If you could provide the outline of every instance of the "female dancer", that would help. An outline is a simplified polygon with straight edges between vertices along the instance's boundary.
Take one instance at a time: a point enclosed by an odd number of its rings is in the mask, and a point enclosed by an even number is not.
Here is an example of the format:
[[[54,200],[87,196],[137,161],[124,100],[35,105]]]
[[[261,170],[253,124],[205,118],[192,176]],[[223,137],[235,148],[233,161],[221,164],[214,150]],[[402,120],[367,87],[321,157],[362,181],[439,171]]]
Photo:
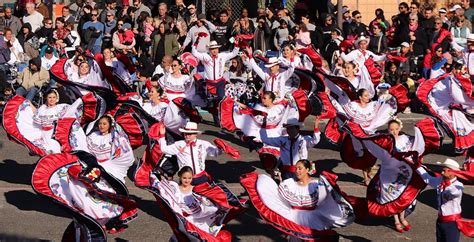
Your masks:
[[[352,207],[346,199],[341,195],[340,190],[335,182],[335,176],[328,173],[324,173],[318,179],[312,178],[309,174],[311,163],[307,160],[301,160],[296,163],[296,178],[288,178],[278,185],[267,175],[260,175],[256,173],[250,173],[241,177],[241,183],[247,191],[252,202],[262,218],[276,228],[291,236],[307,240],[332,237],[337,237],[337,234],[331,229],[337,227],[343,227],[349,225],[356,218]]]
[[[125,183],[125,177],[130,166],[133,165],[134,159],[133,152],[128,137],[121,127],[120,127],[110,115],[104,115],[98,120],[97,131],[94,131],[87,135],[87,146],[91,154],[95,156],[99,164],[109,173],[122,182]]]
[[[281,51],[281,54],[279,58],[281,66],[290,66],[290,65],[297,68],[309,70],[312,70],[313,66],[313,64],[307,55],[301,54],[297,51],[295,46],[290,42],[286,42]]]
[[[65,149],[70,150],[85,150],[87,146],[85,143],[85,136],[81,129],[80,125],[94,120],[105,112],[105,105],[103,100],[92,93],[88,94],[77,100],[72,105],[64,104],[58,104],[58,93],[53,89],[47,93],[47,101],[38,110],[27,100],[20,96],[16,96],[7,103],[4,110],[4,116],[3,124],[6,131],[15,141],[27,147],[31,154],[42,156],[52,153],[59,153]]]
[[[68,79],[71,81],[82,84],[94,87],[104,87],[110,89],[110,84],[102,80],[102,75],[100,69],[95,61],[92,61],[94,65],[92,67],[89,62],[85,60],[85,57],[78,57],[78,72],[72,72],[66,67],[65,72],[68,76]],[[91,92],[87,90],[81,89],[81,94],[84,95]]]
[[[113,53],[109,48],[106,48],[102,51],[105,64],[107,66],[112,68],[112,71],[115,76],[119,78],[124,82],[130,86],[132,85],[132,79],[130,73],[127,69],[125,65],[115,57]]]
[[[171,101],[179,96],[185,98],[187,97],[192,98],[189,92],[192,91],[191,89],[193,82],[192,78],[187,75],[183,75],[181,71],[182,67],[182,62],[179,60],[173,60],[171,67],[171,71],[160,78],[158,81],[159,84],[164,91],[167,97]]]
[[[164,117],[169,105],[169,104],[163,101],[162,102],[163,89],[162,89],[158,87],[152,86],[149,91],[148,94],[149,98],[149,102],[145,102],[143,105],[143,109],[149,114],[157,120],[157,121],[162,122],[164,121]]]

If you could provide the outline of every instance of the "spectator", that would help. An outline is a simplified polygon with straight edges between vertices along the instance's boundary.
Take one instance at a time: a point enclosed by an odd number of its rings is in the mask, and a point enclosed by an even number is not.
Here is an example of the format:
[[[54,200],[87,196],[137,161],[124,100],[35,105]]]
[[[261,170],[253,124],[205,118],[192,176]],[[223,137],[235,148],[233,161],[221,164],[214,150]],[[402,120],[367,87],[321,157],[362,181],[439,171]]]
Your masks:
[[[236,23],[234,24],[234,28],[232,32],[233,37],[234,36],[241,35],[247,35],[252,34],[255,32],[255,28],[253,24],[248,18],[244,17],[240,17]],[[249,40],[249,45],[253,45],[252,40]]]
[[[134,13],[135,16],[139,16],[141,12],[145,12],[148,13],[149,16],[152,16],[150,8],[143,4],[141,0],[134,0],[133,3],[133,4],[136,9]],[[135,26],[137,26],[137,23],[135,18]]]
[[[92,7],[91,7],[88,5],[86,5],[82,10],[82,14],[80,18],[78,23],[77,30],[82,40],[86,39],[84,38],[83,27],[85,23],[90,21],[92,20],[91,15]]]
[[[327,46],[326,45],[330,42],[331,38],[331,33],[333,30],[336,31],[340,32],[340,35],[342,35],[342,33],[335,23],[335,16],[331,14],[324,14],[323,13],[322,18],[324,21],[324,22],[321,28],[322,36],[322,45],[317,47]]]
[[[333,30],[331,33],[331,39],[329,43],[321,49],[321,52],[324,58],[328,63],[334,67],[337,60],[340,54],[340,45],[343,40],[343,39],[339,31]]]
[[[131,29],[131,25],[128,23],[123,23],[123,25],[120,25],[120,20],[118,26],[119,30],[115,32],[112,37],[113,46],[116,50],[126,54],[133,53],[134,51],[134,47],[136,43],[134,36],[134,35]]]
[[[176,34],[171,32],[169,25],[165,23],[161,23],[159,26],[159,32],[154,37],[152,44],[151,53],[152,60],[154,64],[161,63],[164,56],[172,56],[172,57],[176,56],[179,50],[179,45]]]
[[[405,31],[409,24],[409,19],[408,4],[405,2],[403,2],[399,4],[399,14],[397,15],[396,16],[392,22],[396,27],[395,31],[394,40],[394,45],[397,46],[406,41],[406,39],[402,38],[402,32]]]
[[[17,36],[18,39],[26,54],[29,58],[33,58],[37,56],[38,56],[39,52],[38,50],[40,47],[39,43],[39,39],[31,30],[31,26],[29,23],[25,23],[22,27],[22,31]]]
[[[351,14],[351,12],[348,6],[343,6],[342,10],[343,16],[343,24],[342,22],[343,32],[345,36],[347,36],[346,33],[349,33],[349,27],[351,24],[353,20]]]
[[[371,31],[373,34],[373,36],[369,44],[369,50],[373,52],[378,55],[385,53],[388,48],[387,43],[387,39],[385,35],[384,34],[384,30],[382,25],[383,24],[378,22],[374,22],[371,26]]]
[[[46,18],[44,18],[43,25],[42,27],[38,29],[35,33],[36,35],[39,39],[40,47],[46,45],[48,40],[53,38],[53,34],[54,30],[53,27],[53,23],[52,19]]]
[[[198,16],[196,8],[197,7],[193,4],[189,4],[187,8],[189,10],[185,13],[184,18],[188,26],[188,30],[198,19]]]
[[[356,10],[352,12],[353,20],[349,27],[349,31],[350,32],[346,33],[346,36],[350,35],[355,36],[370,36],[368,35],[367,26],[363,23],[362,22],[362,17],[361,13],[357,10]]]
[[[114,17],[117,13],[117,9],[116,11],[117,4],[115,0],[107,0],[105,1],[106,5],[105,9],[102,10],[99,16],[99,21],[103,23],[104,23],[108,20],[107,16],[108,14],[112,14]]]
[[[420,3],[415,1],[413,2],[411,2],[410,7],[410,14],[416,14],[418,18],[418,20],[421,24],[424,20],[424,16],[421,13],[420,7]]]
[[[85,6],[85,0],[77,0],[68,6],[66,6],[63,7],[62,12],[62,16],[65,17],[68,17],[69,13],[71,15],[72,15],[74,22],[79,22],[79,20],[81,17],[83,12],[82,10]],[[68,13],[68,15],[65,16],[64,13],[64,8],[65,8],[67,7]],[[69,18],[65,19],[69,21]]]
[[[465,10],[464,15],[469,22],[470,20],[471,24],[474,20],[474,2],[472,1],[466,0],[462,0],[462,5]]]
[[[168,6],[167,4],[162,2],[158,6],[158,15],[155,17],[159,19],[160,23],[163,22],[170,24],[172,22],[172,18],[168,15]]]
[[[75,24],[76,22],[76,18],[72,15],[68,6],[64,6],[62,10],[61,8],[61,16],[62,16],[64,20],[64,24]],[[79,18],[77,18],[77,21],[79,21]]]
[[[215,23],[216,29],[212,35],[213,39],[220,45],[221,45],[220,51],[224,51],[229,49],[229,39],[231,38],[233,29],[233,25],[232,24],[229,20],[229,14],[226,10],[222,10],[219,15],[219,19],[220,20]]]
[[[43,21],[44,17],[40,13],[36,11],[35,6],[35,4],[31,2],[30,2],[26,4],[26,7],[27,15],[23,17],[23,23],[26,24],[30,24],[31,28],[31,32],[34,32],[42,26]]]
[[[117,23],[115,16],[112,12],[107,12],[106,15],[106,21],[104,21],[105,26],[103,42],[103,46],[104,48],[108,48],[112,47],[112,34],[114,29],[116,29]]]
[[[87,49],[91,50],[93,54],[100,53],[101,51],[102,42],[103,38],[103,35],[105,28],[104,24],[98,21],[98,10],[94,9],[91,12],[91,21],[86,22],[83,27],[84,35],[84,43],[87,44],[86,50]]]
[[[48,83],[50,79],[49,73],[46,69],[42,68],[41,61],[42,60],[38,57],[29,60],[29,67],[22,72],[20,72],[18,77],[18,81],[21,85],[16,91],[17,95],[25,96],[25,98],[31,101],[36,95],[39,91],[42,86]]]
[[[384,74],[384,82],[389,84],[392,86],[396,86],[394,85],[400,84],[401,73],[396,64],[392,62],[390,62],[387,66],[386,72]]]
[[[4,22],[5,20],[5,28],[10,28],[13,34],[13,35],[17,36],[22,26],[21,20],[17,17],[13,15],[12,14],[12,9],[7,7],[4,11],[5,11]]]
[[[48,8],[43,2],[43,0],[35,0],[36,6],[36,11],[41,14],[44,18],[50,18],[50,13]]]
[[[6,76],[7,70],[10,68],[6,65],[10,60],[11,52],[7,42],[3,37],[0,37],[0,88],[3,89],[6,85]]]
[[[279,26],[278,29],[275,30],[275,34],[273,39],[274,41],[273,42],[276,49],[280,51],[281,47],[285,41],[289,41],[291,37],[290,38],[291,34],[288,25],[288,23],[283,19],[282,18],[279,22]]]
[[[403,34],[407,33],[407,40],[406,38],[404,42],[409,42],[413,50],[414,55],[419,56],[420,56],[424,55],[429,46],[428,45],[428,41],[429,35],[427,31],[421,26],[420,26],[418,22],[417,15],[413,14],[409,14],[409,19],[410,23],[409,24],[408,29],[406,29],[406,33],[404,30]]]
[[[257,26],[255,30],[254,35],[253,46],[255,50],[261,50],[263,53],[271,48],[269,40],[271,35],[271,30],[268,25],[264,16],[259,16],[257,19]]]
[[[464,25],[464,21],[466,21],[455,16],[452,20],[453,25],[451,28],[451,33],[454,41],[461,46],[465,48],[467,47],[467,37],[468,37],[470,33],[469,29],[465,26]]]
[[[433,33],[433,34],[429,39],[429,46],[432,46],[433,50],[434,48],[438,49],[438,44],[442,49],[444,54],[449,49],[451,40],[450,32],[449,31],[442,28],[442,24],[443,24],[440,18],[435,18],[435,27]]]
[[[418,21],[420,22],[423,27],[426,31],[431,31],[434,29],[435,19],[433,12],[433,8],[431,7],[426,7],[424,10],[424,18],[423,22]]]
[[[379,8],[375,10],[375,15],[376,15],[375,19],[370,22],[369,27],[370,28],[372,28],[373,24],[378,23],[379,23],[385,35],[385,31],[389,29],[390,28],[390,24],[386,19],[384,15],[384,11],[380,8]]]
[[[162,76],[167,73],[169,72],[173,59],[171,56],[165,55],[162,59],[162,61],[158,64],[158,66],[156,62],[154,64],[157,65],[156,67],[153,73],[154,78],[155,76],[159,77],[155,80],[158,80]]]
[[[209,44],[210,40],[210,34],[214,32],[215,30],[215,26],[210,22],[205,19],[205,15],[204,14],[200,14],[198,18],[198,22],[197,20],[195,25],[189,29],[188,33],[184,42],[181,48],[182,52],[190,43],[194,44],[198,37],[198,33],[204,32],[206,35],[201,38],[197,47],[198,52],[207,52],[207,45]]]
[[[24,52],[23,48],[17,38],[15,38],[15,37],[10,29],[6,28],[4,32],[4,37],[0,37],[6,42],[6,44],[10,51],[10,57],[8,63],[8,64],[13,65],[17,63],[22,62],[25,60]]]
[[[449,19],[447,17],[447,12],[446,8],[440,8],[438,11],[440,19],[442,20],[443,24],[443,28],[446,29],[450,29],[451,23]]]
[[[58,59],[53,53],[54,51],[52,47],[48,46],[45,51],[45,53],[44,57],[41,58],[41,65],[44,69],[49,71],[54,64],[55,64]]]

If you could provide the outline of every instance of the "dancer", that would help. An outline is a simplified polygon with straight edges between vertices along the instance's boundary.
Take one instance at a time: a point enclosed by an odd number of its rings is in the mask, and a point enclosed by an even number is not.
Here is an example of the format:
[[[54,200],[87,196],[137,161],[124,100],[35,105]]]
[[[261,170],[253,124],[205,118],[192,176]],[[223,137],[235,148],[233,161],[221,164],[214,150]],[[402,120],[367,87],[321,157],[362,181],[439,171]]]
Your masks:
[[[294,165],[298,160],[308,159],[308,148],[311,148],[320,142],[319,117],[316,115],[314,125],[314,132],[313,136],[304,136],[300,134],[300,128],[302,127],[302,123],[293,118],[286,121],[283,125],[286,129],[287,136],[280,136],[271,138],[267,136],[266,129],[262,128],[260,132],[261,136],[262,142],[267,145],[278,147],[280,152],[279,159],[279,169],[281,173],[280,181],[295,177],[296,166]]]
[[[163,122],[167,110],[169,106],[169,104],[161,99],[164,91],[160,88],[155,86],[152,86],[149,90],[148,94],[149,100],[149,102],[145,102],[143,105],[143,109],[149,114],[153,117],[159,122]]]
[[[474,237],[474,231],[470,225],[474,222],[472,221],[465,220],[461,218],[461,214],[462,210],[461,206],[462,194],[465,186],[457,179],[455,171],[459,171],[459,164],[455,161],[448,158],[443,162],[438,164],[443,167],[442,176],[435,177],[430,175],[425,168],[421,166],[421,162],[417,164],[422,167],[418,167],[417,171],[423,179],[426,184],[436,189],[437,193],[438,213],[438,218],[436,224],[436,237],[438,242],[443,242],[448,241],[456,242],[460,240],[460,230],[467,236]]]
[[[188,122],[184,128],[180,128],[179,131],[184,135],[184,140],[178,141],[168,146],[165,136],[166,130],[164,126],[160,126],[159,141],[161,151],[165,154],[172,155],[176,155],[178,163],[179,169],[181,169],[185,166],[188,166],[192,168],[194,174],[193,179],[193,185],[195,185],[211,181],[210,177],[205,170],[205,163],[207,156],[216,156],[221,155],[223,151],[228,152],[219,142],[214,141],[219,147],[215,146],[208,142],[197,138],[201,131],[199,131],[196,122]]]
[[[268,176],[255,173],[246,174],[241,177],[241,183],[247,191],[252,202],[262,218],[268,223],[283,232],[297,238],[305,240],[322,239],[337,239],[337,233],[331,229],[337,227],[343,227],[348,225],[354,221],[355,217],[353,209],[347,200],[341,195],[340,190],[337,186],[335,175],[324,173],[317,179],[311,177],[309,173],[311,166],[310,160],[299,160],[296,164],[295,178],[288,178],[278,185]]]
[[[97,131],[94,131],[87,135],[87,146],[91,154],[95,156],[100,166],[101,166],[110,174],[125,184],[125,178],[127,175],[127,171],[134,162],[134,158],[133,151],[128,138],[126,134],[123,130],[110,115],[104,115],[98,120]]]

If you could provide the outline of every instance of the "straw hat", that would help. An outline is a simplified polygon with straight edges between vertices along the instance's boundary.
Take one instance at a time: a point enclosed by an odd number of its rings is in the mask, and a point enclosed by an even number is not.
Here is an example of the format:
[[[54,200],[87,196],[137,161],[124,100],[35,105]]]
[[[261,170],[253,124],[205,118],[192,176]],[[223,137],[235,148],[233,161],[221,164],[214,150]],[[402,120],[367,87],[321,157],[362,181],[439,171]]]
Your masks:
[[[208,46],[209,49],[219,48],[222,46],[220,45],[215,41],[211,41],[209,45]]]
[[[193,122],[187,122],[184,128],[179,128],[179,130],[181,133],[198,134],[202,132],[197,129],[197,123]]]
[[[443,167],[446,167],[453,170],[460,170],[460,167],[457,161],[456,161],[448,158],[443,162],[437,162],[437,164]]]
[[[278,58],[276,57],[271,57],[270,59],[269,57],[267,64],[266,62],[265,67],[269,68],[276,65],[280,64],[280,62]]]

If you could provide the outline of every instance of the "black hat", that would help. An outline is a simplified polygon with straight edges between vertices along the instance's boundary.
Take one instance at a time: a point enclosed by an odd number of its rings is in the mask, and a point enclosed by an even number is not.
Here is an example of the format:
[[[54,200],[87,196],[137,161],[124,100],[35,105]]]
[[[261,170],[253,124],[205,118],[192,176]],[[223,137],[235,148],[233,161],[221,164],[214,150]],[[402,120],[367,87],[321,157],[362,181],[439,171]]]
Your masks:
[[[53,48],[50,46],[49,46],[45,49],[45,53],[51,54],[52,52],[53,54]]]

